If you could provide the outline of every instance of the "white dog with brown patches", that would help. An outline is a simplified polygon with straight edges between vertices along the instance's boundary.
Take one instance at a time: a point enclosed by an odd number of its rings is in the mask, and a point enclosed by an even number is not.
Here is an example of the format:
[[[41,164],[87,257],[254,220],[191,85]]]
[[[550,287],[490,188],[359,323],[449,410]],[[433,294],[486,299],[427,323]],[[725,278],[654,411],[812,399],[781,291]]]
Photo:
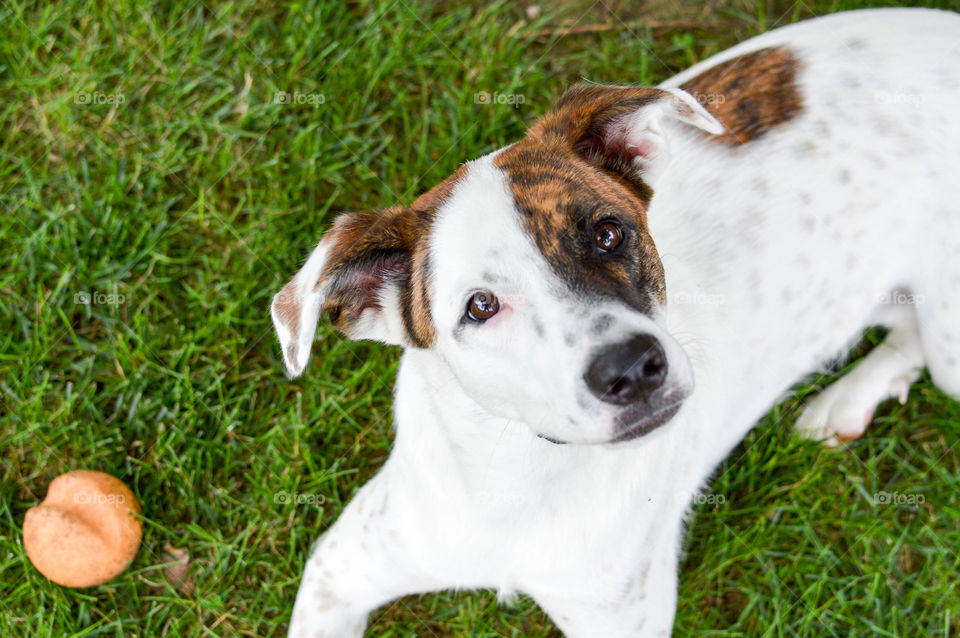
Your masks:
[[[292,637],[361,637],[370,611],[406,593],[485,587],[531,595],[569,637],[667,636],[673,625],[682,522],[692,499],[716,465],[794,382],[844,351],[870,325],[886,325],[889,337],[852,371],[810,403],[797,426],[828,443],[860,436],[879,402],[903,395],[925,365],[941,390],[960,395],[960,15],[926,10],[875,10],[821,18],[759,36],[691,68],[657,88],[575,86],[521,141],[470,163],[409,206],[340,216],[300,271],[274,299],[272,314],[290,374],[303,372],[321,313],[350,337],[405,345],[396,385],[394,451],[379,473],[360,490],[308,559],[289,629]]]

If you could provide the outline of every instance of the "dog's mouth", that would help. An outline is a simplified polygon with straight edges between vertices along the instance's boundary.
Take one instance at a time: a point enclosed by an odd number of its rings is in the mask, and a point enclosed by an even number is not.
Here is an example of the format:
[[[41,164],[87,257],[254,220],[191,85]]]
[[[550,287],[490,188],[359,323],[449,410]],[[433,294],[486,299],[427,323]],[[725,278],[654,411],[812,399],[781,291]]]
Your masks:
[[[659,407],[651,412],[648,405],[638,405],[632,409],[628,409],[625,414],[616,417],[616,422],[618,426],[618,432],[614,438],[610,439],[607,443],[619,443],[629,441],[641,437],[666,424],[676,415],[683,403],[683,399]],[[565,445],[569,442],[551,437],[542,433],[537,433],[538,437],[556,445]]]
[[[647,406],[639,406],[635,409],[629,410],[623,415],[617,417],[616,421],[619,426],[619,430],[615,437],[611,439],[610,443],[620,443],[636,439],[649,433],[670,421],[679,410],[684,401],[680,400],[660,407],[651,412]]]

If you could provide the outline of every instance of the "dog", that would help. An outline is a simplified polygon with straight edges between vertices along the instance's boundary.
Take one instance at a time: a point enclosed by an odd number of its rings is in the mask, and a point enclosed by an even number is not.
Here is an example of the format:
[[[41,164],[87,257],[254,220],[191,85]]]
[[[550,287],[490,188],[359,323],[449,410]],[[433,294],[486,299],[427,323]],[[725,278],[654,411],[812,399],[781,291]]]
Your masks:
[[[577,84],[516,143],[468,163],[410,205],[338,216],[300,270],[272,301],[271,312],[287,369],[294,377],[304,371],[321,314],[348,337],[404,346],[395,389],[396,438],[391,456],[317,542],[307,561],[288,631],[292,637],[361,637],[371,610],[406,594],[447,589],[495,588],[506,598],[519,591],[532,597],[568,637],[669,636],[673,627],[683,524],[689,505],[716,466],[794,383],[844,352],[871,326],[886,326],[886,340],[807,406],[796,426],[808,436],[833,444],[861,436],[879,402],[905,395],[924,367],[941,390],[960,398],[960,37],[960,15],[920,8],[853,11],[803,22],[754,37],[654,87]]]

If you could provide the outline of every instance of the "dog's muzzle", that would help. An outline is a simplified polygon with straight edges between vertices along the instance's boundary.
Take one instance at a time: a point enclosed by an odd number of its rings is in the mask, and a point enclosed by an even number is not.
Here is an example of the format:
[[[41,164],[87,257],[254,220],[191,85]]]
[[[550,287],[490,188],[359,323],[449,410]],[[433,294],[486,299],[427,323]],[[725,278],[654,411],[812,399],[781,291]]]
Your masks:
[[[587,386],[596,397],[606,403],[624,407],[616,419],[617,425],[612,441],[617,442],[634,439],[649,432],[670,420],[678,411],[686,393],[665,387],[669,369],[667,357],[660,342],[650,334],[635,334],[623,342],[602,347],[595,355],[584,376]]]
[[[631,337],[625,342],[606,346],[598,352],[584,376],[587,385],[596,397],[605,402],[622,406],[628,405],[649,399],[654,392],[662,386],[667,375],[668,367],[667,358],[658,340],[649,334],[639,334]]]

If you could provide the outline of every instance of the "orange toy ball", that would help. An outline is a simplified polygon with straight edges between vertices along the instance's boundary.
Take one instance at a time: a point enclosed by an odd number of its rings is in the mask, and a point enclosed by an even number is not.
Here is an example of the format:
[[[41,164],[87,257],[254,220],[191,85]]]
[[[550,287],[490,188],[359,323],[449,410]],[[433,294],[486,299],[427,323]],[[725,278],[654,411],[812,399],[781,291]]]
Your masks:
[[[104,583],[121,573],[136,555],[142,536],[142,525],[136,515],[142,511],[132,492],[118,479],[102,472],[79,470],[58,476],[50,485],[44,502],[26,512],[23,527],[24,545],[28,558],[41,573],[54,582],[67,587],[88,587]]]

